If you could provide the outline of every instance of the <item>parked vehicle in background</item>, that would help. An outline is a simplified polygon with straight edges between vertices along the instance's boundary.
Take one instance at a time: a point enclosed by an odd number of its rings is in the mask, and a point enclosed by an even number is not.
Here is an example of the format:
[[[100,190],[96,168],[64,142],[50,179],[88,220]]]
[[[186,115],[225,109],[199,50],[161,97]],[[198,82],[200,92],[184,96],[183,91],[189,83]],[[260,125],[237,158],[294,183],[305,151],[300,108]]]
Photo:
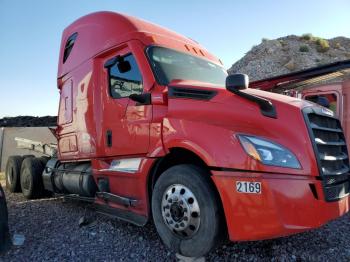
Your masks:
[[[240,74],[228,76],[220,61],[195,41],[164,28],[133,17],[109,12],[99,12],[82,17],[65,29],[62,38],[57,80],[60,97],[57,127],[55,133],[57,140],[57,155],[54,148],[34,141],[18,140],[23,146],[44,152],[47,148],[53,151],[50,159],[27,157],[14,169],[20,170],[19,177],[10,184],[11,189],[19,186],[27,198],[39,197],[48,191],[95,204],[98,211],[142,226],[152,219],[165,246],[182,255],[196,257],[204,255],[228,236],[231,241],[260,240],[290,235],[321,226],[349,211],[349,168],[348,153],[339,120],[321,107],[309,102],[248,88],[248,76]]]
[[[10,238],[8,224],[8,213],[5,194],[2,188],[1,183],[0,186],[0,253],[5,251],[9,248],[10,244]]]
[[[350,60],[346,60],[344,61],[336,62],[288,74],[281,75],[253,82],[250,84],[251,88],[256,88],[267,91],[288,95],[294,97],[301,98],[318,104],[331,110],[337,118],[341,121],[348,147],[350,146],[350,64]]]

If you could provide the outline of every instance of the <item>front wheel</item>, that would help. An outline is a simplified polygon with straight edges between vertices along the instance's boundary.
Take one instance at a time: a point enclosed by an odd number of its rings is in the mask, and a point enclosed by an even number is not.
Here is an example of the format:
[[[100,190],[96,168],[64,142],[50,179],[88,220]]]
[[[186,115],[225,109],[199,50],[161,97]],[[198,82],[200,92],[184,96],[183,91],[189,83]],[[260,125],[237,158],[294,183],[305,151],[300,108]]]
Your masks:
[[[224,226],[222,222],[221,205],[214,187],[209,178],[206,170],[193,165],[184,165],[175,166],[170,168],[163,173],[157,181],[152,196],[152,209],[154,222],[161,239],[168,248],[182,255],[190,257],[199,257],[204,255],[217,245],[221,237],[223,237],[223,230]]]

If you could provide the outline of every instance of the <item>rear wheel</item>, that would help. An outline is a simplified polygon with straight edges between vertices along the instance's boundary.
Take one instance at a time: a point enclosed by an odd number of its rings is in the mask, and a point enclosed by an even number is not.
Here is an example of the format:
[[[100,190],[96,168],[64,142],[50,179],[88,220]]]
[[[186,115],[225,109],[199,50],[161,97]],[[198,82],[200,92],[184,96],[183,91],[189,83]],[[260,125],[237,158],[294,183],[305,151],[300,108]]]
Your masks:
[[[223,235],[223,226],[221,212],[221,205],[214,187],[209,178],[207,171],[196,166],[192,165],[179,165],[170,168],[163,173],[157,181],[152,196],[152,209],[154,222],[158,232],[165,245],[170,249],[182,255],[192,257],[199,257],[204,255],[217,245],[220,239]]]
[[[42,156],[40,157],[39,158],[39,159],[44,167],[45,167],[47,163],[50,159],[50,157],[46,156]]]
[[[23,159],[23,157],[19,156],[10,156],[7,162],[5,174],[6,178],[6,188],[11,192],[19,192],[21,191],[20,182],[20,176],[21,166]]]
[[[39,158],[34,158],[30,157],[23,160],[23,161],[21,169],[21,187],[23,195],[28,199],[31,199],[40,197],[44,195],[44,188],[42,179],[42,175],[44,168],[44,166]]]
[[[25,155],[21,156],[23,157],[23,159],[30,157],[36,157],[34,155],[28,154],[29,155]]]

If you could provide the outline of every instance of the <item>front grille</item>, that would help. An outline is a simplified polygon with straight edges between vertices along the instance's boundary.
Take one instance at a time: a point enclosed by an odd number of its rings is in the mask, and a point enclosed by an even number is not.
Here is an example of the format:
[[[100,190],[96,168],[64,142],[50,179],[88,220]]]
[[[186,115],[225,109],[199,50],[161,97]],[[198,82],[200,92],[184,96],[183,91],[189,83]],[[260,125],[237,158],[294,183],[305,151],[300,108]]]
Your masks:
[[[303,110],[305,121],[306,121],[316,157],[318,165],[320,176],[322,180],[326,201],[335,201],[349,195],[350,188],[349,161],[347,148],[345,138],[339,120],[331,116],[324,113],[324,109],[317,107],[308,107]]]

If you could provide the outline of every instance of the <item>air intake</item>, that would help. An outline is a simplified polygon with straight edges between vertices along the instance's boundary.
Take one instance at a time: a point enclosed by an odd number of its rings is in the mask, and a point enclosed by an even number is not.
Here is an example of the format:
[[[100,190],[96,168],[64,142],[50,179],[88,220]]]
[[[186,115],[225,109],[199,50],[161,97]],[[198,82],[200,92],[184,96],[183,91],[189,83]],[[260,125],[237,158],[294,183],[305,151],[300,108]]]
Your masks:
[[[189,88],[183,88],[173,87],[169,87],[169,97],[176,98],[194,99],[197,100],[209,100],[214,97],[217,93],[216,91],[199,89]]]

